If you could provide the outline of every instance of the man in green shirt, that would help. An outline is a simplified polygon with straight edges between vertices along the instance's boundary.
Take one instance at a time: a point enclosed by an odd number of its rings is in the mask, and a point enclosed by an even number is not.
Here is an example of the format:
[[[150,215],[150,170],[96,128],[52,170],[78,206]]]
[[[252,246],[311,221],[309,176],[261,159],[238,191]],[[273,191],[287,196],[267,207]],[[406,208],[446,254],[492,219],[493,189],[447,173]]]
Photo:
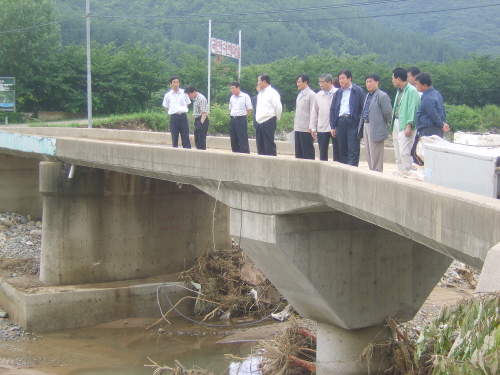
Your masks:
[[[415,120],[415,116],[420,104],[420,96],[415,88],[407,82],[407,71],[403,68],[395,68],[392,73],[392,81],[397,90],[392,113],[392,123],[390,131],[392,130],[395,153],[397,167],[400,172],[406,172],[411,170],[413,160],[410,153],[415,137],[416,129]]]

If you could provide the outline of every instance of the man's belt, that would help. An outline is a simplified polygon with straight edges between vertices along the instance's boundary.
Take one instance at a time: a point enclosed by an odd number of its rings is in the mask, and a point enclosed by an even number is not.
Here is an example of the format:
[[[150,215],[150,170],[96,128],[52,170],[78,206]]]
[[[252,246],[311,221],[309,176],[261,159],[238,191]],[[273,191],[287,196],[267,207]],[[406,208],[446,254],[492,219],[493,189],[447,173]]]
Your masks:
[[[340,118],[351,118],[351,115],[342,115],[340,116],[338,117]]]
[[[230,116],[230,117],[235,119],[247,117],[248,116],[243,115],[241,116]]]

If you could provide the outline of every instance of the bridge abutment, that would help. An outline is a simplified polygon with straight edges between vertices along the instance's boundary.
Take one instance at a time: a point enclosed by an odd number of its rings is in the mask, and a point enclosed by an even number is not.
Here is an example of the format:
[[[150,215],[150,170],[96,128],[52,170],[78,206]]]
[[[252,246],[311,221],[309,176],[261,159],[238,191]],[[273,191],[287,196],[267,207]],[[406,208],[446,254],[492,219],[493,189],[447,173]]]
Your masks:
[[[134,175],[77,166],[73,178],[68,178],[68,165],[56,162],[41,162],[40,167],[40,191],[43,195],[44,210],[43,215],[43,236],[41,262],[41,281],[48,285],[81,284],[136,279],[179,272],[190,266],[198,256],[209,249],[218,248],[230,247],[228,208],[221,204],[215,205],[214,199],[191,186]]]
[[[0,212],[13,212],[25,216],[30,215],[33,220],[42,219],[42,198],[38,190],[39,180],[39,161],[35,159],[15,156],[7,154],[0,154],[0,192]]]

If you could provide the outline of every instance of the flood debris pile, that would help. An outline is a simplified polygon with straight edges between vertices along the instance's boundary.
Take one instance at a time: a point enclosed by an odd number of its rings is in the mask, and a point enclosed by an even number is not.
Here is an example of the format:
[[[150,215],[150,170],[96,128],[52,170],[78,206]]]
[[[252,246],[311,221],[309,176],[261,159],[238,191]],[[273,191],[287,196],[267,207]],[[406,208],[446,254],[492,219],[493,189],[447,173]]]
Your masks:
[[[480,271],[459,261],[454,260],[452,264],[448,269],[438,284],[438,286],[449,288],[474,289],[476,288],[480,275]]]
[[[393,320],[389,320],[388,324],[397,337],[394,341],[378,344],[370,344],[361,355],[369,363],[374,353],[388,353],[393,366],[384,373],[397,375],[402,374],[428,375],[469,374],[491,375],[500,373],[500,292],[494,293],[484,293],[461,301],[456,304],[443,308],[438,318],[423,328],[417,341],[410,340],[406,331],[401,329]]]
[[[281,303],[281,297],[279,293],[241,250],[237,249],[219,250],[206,253],[197,258],[194,266],[180,274],[180,279],[198,290],[199,296],[195,305],[195,314],[203,315],[207,318],[219,316],[223,320],[232,317],[249,316],[269,314],[274,310],[276,305]]]
[[[252,349],[252,355],[261,358],[259,366],[262,375],[302,375],[311,374],[316,371],[316,334],[312,332],[313,328],[303,325],[308,321],[303,319],[298,320],[293,315],[280,331],[274,338],[262,341]]]

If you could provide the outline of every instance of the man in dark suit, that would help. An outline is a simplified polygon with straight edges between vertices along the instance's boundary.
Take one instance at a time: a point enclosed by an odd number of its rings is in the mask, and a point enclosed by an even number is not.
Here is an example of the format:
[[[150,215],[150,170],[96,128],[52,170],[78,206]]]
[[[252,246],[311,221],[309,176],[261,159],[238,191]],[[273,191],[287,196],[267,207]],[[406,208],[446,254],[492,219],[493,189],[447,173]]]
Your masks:
[[[352,82],[352,73],[348,70],[343,70],[338,74],[339,82],[341,87],[334,96],[330,110],[330,123],[332,136],[337,138],[339,146],[340,158],[340,162],[346,164],[354,166],[358,166],[359,162],[360,146],[360,140],[358,136],[358,126],[362,113],[365,96],[364,90]]]

